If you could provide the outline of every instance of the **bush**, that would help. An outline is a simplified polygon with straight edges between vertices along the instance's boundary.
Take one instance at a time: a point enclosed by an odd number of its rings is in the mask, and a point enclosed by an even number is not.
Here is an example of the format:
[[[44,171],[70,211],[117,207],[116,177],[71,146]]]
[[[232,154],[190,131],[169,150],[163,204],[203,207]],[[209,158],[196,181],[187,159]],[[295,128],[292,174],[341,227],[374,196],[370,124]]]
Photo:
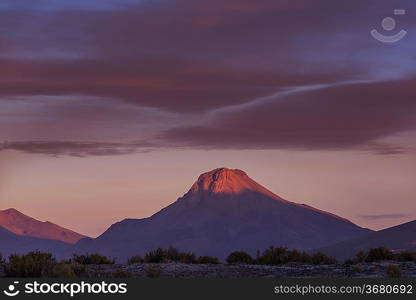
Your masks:
[[[5,271],[7,277],[54,277],[53,270],[56,264],[56,261],[52,254],[48,253],[42,253],[38,251],[32,251],[25,255],[21,255],[15,254],[9,256],[9,262],[6,266]]]
[[[367,253],[365,251],[361,250],[356,254],[356,260],[358,263],[362,263],[366,261],[367,257]]]
[[[151,251],[145,255],[145,259],[144,257],[145,262],[150,263],[163,263],[167,261],[167,255],[165,251],[161,248],[158,248],[158,249]]]
[[[194,253],[186,253],[182,252],[184,253],[180,253],[179,258],[180,259],[176,261],[174,260],[171,261],[178,262],[186,264],[194,264],[198,262],[198,261]]]
[[[232,264],[252,264],[254,263],[254,259],[247,253],[242,251],[234,251],[236,252],[232,252],[226,259],[227,263]]]
[[[401,261],[415,261],[416,263],[416,253],[414,252],[410,252],[404,251],[406,252],[401,252],[397,254],[396,255],[396,260]]]
[[[362,250],[357,253],[355,259],[351,261],[354,263],[358,263],[369,262],[367,263],[376,262],[389,260],[392,261],[400,261],[405,262],[410,261],[408,262],[416,261],[416,253],[414,252],[407,251],[396,253],[392,252],[392,251],[385,247],[380,247],[376,248],[372,248],[367,251]]]
[[[289,262],[288,255],[288,249],[283,247],[275,247],[271,246],[263,252],[257,259],[258,264],[273,265],[283,264]]]
[[[143,260],[148,263],[165,263],[176,262],[189,264],[193,263],[197,263],[198,261],[194,253],[188,252],[181,252],[175,248],[171,247],[166,250],[159,248],[146,254]]]
[[[139,263],[143,263],[145,261],[143,257],[139,256],[134,256],[130,258],[129,258],[127,263],[130,265],[133,264]]]
[[[312,264],[317,265],[327,265],[336,264],[337,262],[337,260],[333,257],[327,255],[320,252],[315,252],[317,253],[312,254],[311,259]]]
[[[380,247],[376,248],[371,248],[368,252],[365,262],[376,262],[386,260],[394,260],[395,256],[394,253],[385,247]]]
[[[198,264],[219,264],[219,262],[218,258],[209,256],[200,256],[197,261]]]
[[[115,264],[115,259],[112,259],[105,256],[100,255],[97,253],[92,253],[94,254],[79,255],[75,254],[73,257],[73,261],[77,263],[82,265],[97,264],[97,265],[104,264]]]
[[[386,276],[390,278],[398,278],[402,277],[402,273],[400,268],[398,266],[394,265],[389,265],[386,270]]]
[[[0,263],[5,263],[5,260],[1,252],[0,253]]]

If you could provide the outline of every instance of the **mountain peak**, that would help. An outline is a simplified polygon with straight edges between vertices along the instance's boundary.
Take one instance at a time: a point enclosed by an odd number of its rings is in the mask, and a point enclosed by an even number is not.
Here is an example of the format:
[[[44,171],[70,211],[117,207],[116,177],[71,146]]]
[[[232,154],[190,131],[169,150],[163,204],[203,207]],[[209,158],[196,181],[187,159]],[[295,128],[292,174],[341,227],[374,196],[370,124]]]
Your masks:
[[[245,191],[252,191],[261,193],[272,194],[268,190],[263,187],[250,178],[244,171],[238,169],[218,168],[211,171],[201,174],[190,190],[191,193],[206,192],[213,194],[239,194]]]
[[[2,211],[0,211],[6,214],[21,214],[19,211],[13,208],[8,208],[10,209],[6,209]]]

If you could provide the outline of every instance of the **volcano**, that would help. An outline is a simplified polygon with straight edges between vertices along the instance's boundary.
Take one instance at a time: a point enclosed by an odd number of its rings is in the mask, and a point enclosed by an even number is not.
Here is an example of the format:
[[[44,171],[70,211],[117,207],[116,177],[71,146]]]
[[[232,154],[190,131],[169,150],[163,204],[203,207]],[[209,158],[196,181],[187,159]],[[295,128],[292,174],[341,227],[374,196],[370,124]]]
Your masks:
[[[362,228],[343,218],[307,205],[287,201],[268,190],[253,180],[243,171],[224,168],[219,168],[201,175],[186,194],[175,202],[148,218],[140,219],[126,219],[113,225],[97,239],[85,239],[76,244],[77,252],[96,252],[115,257],[120,261],[124,261],[132,255],[141,255],[159,247],[166,248],[172,246],[184,251],[191,251],[199,255],[209,255],[224,259],[231,251],[242,250],[254,254],[258,250],[262,250],[271,245],[288,247],[303,250],[314,249],[345,240],[361,236],[370,232],[370,230]]]

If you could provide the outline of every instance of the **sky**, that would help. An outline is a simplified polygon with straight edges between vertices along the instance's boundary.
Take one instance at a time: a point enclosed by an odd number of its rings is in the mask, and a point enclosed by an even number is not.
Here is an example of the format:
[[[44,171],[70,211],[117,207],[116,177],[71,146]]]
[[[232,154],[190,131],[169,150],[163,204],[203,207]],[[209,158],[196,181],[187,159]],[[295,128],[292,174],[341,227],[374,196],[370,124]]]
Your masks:
[[[1,0],[0,9],[0,210],[13,207],[33,217],[54,222],[91,236],[97,236],[113,223],[125,218],[148,217],[184,194],[201,173],[220,167],[239,168],[275,193],[291,201],[303,203],[338,214],[364,227],[379,229],[416,219],[416,203],[415,199],[416,151],[416,4],[413,0],[361,0],[343,1],[321,0],[151,0],[104,0],[75,1],[53,0]],[[374,39],[369,32],[374,29],[385,35],[393,35],[404,29],[408,34],[397,43],[383,43]],[[394,17],[397,26],[391,31],[383,29],[381,22],[386,17]],[[406,15],[394,15],[394,9],[406,9]]]

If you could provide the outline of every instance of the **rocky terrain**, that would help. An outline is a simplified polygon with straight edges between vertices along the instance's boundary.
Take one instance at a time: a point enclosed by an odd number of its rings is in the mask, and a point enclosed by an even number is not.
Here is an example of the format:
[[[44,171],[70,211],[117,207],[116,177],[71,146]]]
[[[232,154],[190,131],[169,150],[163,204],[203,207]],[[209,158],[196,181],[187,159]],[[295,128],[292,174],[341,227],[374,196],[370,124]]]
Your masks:
[[[147,263],[128,265],[92,265],[87,267],[88,277],[100,278],[101,277],[134,277],[143,278],[148,277],[159,278],[291,278],[313,277],[344,278],[352,277],[359,278],[366,278],[399,277],[416,278],[416,263],[381,262],[379,263],[366,263],[351,265],[306,265],[292,264],[275,266],[259,265],[236,265],[216,264],[206,265],[173,263],[165,264],[145,264]],[[393,269],[396,275],[392,275],[389,269]],[[400,269],[398,275],[396,269]]]
[[[108,265],[89,265],[85,266],[85,275],[82,277],[95,278],[205,278],[309,278],[376,278],[393,277],[416,278],[416,262],[381,262],[377,263],[363,263],[351,265],[338,264],[336,265],[312,265],[290,264],[276,266],[264,265],[239,265],[217,264],[193,264],[171,263],[159,264],[145,263],[141,263],[129,265],[120,264]],[[5,277],[4,264],[0,264],[0,277]]]

